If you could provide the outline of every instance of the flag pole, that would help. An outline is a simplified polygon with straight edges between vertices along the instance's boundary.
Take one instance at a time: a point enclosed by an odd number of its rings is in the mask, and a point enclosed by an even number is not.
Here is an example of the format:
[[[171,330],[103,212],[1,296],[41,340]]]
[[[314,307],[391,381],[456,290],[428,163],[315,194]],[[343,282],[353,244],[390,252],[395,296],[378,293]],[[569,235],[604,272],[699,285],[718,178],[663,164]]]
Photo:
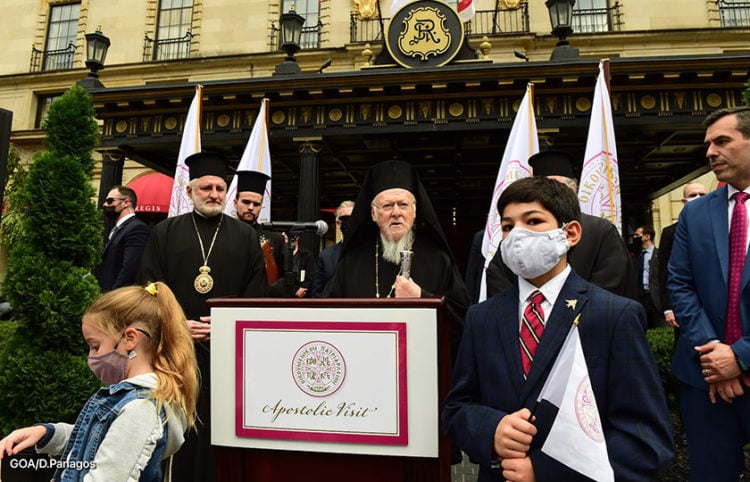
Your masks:
[[[382,12],[380,2],[380,0],[377,0],[376,4],[380,29],[381,37],[383,41],[384,42],[385,42],[384,23],[383,25]]]
[[[610,154],[609,135],[604,135],[605,147],[605,163],[607,171],[609,198],[614,201],[614,186],[612,168],[612,162]],[[602,74],[607,91],[607,96],[606,101],[611,103],[610,82],[610,76],[609,67],[610,63],[609,59],[603,59],[600,61],[602,68]],[[602,103],[602,116],[604,127],[604,132],[608,133],[607,118],[604,111],[605,107]],[[610,210],[609,219],[611,223],[616,225],[616,214],[614,208]]]

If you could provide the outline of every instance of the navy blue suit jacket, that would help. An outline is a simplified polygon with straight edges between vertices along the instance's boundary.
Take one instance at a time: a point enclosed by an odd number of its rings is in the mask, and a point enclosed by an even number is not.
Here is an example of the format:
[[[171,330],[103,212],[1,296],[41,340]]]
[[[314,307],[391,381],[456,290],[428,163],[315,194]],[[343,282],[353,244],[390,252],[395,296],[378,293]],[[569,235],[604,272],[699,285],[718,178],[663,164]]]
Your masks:
[[[317,298],[322,297],[323,290],[329,281],[333,278],[340,254],[342,243],[338,242],[331,247],[322,250],[318,255],[316,271],[312,283],[310,290],[310,296]]]
[[[107,291],[135,283],[140,265],[141,257],[150,236],[150,228],[141,220],[134,216],[124,222],[104,247],[100,265],[94,269],[101,291]]]
[[[681,336],[675,351],[672,369],[679,380],[692,386],[708,390],[708,384],[703,380],[699,358],[693,347],[702,345],[711,340],[723,340],[727,303],[727,287],[729,258],[728,211],[727,187],[726,186],[685,205],[680,214],[668,268],[669,274],[668,286],[673,311],[681,327]],[[750,258],[747,256],[741,280],[740,311],[744,336],[732,345],[733,350],[746,364],[750,361]]]
[[[519,349],[519,308],[517,283],[502,293],[471,307],[466,317],[464,332],[454,372],[452,386],[442,413],[443,426],[452,440],[480,466],[479,482],[498,480],[499,471],[489,468],[494,456],[494,437],[497,425],[503,417],[524,407],[532,409],[575,317],[580,314],[579,332],[607,444],[609,456],[617,480],[652,480],[673,456],[672,429],[661,383],[653,357],[644,335],[645,315],[643,308],[635,301],[615,295],[581,279],[575,272],[571,272],[547,320],[545,329],[527,380],[523,380]],[[541,446],[552,421],[547,414],[536,412],[538,432],[529,451],[537,481],[589,480],[542,453]]]

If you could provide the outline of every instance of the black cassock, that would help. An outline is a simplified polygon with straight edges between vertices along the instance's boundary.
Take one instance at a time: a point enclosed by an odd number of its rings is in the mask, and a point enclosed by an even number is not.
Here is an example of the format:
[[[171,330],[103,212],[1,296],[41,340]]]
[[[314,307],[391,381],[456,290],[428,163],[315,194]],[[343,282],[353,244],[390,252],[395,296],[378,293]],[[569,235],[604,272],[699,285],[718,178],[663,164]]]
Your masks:
[[[171,288],[189,320],[199,320],[199,316],[209,316],[210,310],[205,303],[207,299],[217,297],[262,297],[266,295],[267,285],[263,256],[255,230],[248,225],[224,214],[207,219],[195,212],[166,219],[155,226],[141,261],[140,281],[144,284],[151,281],[163,281]],[[197,425],[198,435],[193,429],[188,432],[185,443],[174,457],[172,481],[214,481],[214,469],[213,452],[210,446],[210,343],[197,342],[196,347],[201,384],[197,410],[200,421]],[[208,254],[210,246],[220,220],[221,224],[211,253],[206,263],[211,269],[209,273],[214,282],[213,288],[206,294],[197,293],[193,282],[200,273],[199,268],[204,264],[195,226],[200,233],[205,253]]]
[[[417,232],[412,250],[411,279],[422,288],[422,297],[444,296],[451,327],[451,345],[454,352],[460,339],[463,328],[463,319],[470,302],[469,297],[460,275],[451,258],[441,247],[426,236],[421,236]],[[375,253],[376,239],[369,243],[360,243],[355,246],[350,246],[349,252],[340,259],[333,278],[324,291],[324,297],[345,298],[376,298],[376,285],[375,281],[376,261]],[[395,290],[391,290],[401,266],[384,260],[381,252],[377,259],[379,298],[395,296]]]

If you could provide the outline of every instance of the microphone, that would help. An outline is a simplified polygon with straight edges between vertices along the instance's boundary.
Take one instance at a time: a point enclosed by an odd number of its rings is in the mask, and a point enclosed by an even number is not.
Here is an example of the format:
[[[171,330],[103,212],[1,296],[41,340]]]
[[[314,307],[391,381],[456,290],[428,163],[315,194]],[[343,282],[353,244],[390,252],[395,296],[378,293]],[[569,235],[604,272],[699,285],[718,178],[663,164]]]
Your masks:
[[[313,233],[322,236],[328,231],[328,226],[326,222],[322,220],[312,222],[292,221],[278,221],[263,223],[259,225],[264,229],[298,234],[305,233]]]

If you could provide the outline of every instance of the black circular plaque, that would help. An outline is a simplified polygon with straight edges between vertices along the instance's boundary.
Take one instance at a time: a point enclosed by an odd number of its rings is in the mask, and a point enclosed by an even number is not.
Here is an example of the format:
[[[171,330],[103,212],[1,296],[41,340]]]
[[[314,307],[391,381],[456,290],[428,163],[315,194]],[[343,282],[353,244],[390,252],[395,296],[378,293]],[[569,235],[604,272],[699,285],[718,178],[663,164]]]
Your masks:
[[[441,1],[431,0],[419,0],[405,5],[396,12],[390,20],[387,27],[386,46],[393,59],[402,66],[410,68],[439,67],[449,62],[456,56],[462,45],[464,34],[464,26],[454,8],[450,5]]]

